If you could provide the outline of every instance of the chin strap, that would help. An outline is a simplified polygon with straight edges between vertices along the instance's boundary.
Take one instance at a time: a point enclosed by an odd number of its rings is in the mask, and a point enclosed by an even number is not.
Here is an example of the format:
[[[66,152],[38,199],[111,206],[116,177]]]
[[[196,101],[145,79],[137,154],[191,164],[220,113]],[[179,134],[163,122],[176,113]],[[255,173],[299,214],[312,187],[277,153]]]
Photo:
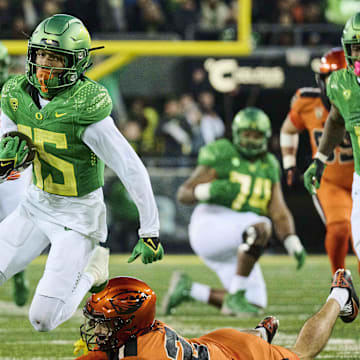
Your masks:
[[[89,350],[88,349],[86,342],[81,338],[73,344],[74,347],[73,354],[76,355],[80,353],[81,350],[85,356],[86,355],[87,355]]]

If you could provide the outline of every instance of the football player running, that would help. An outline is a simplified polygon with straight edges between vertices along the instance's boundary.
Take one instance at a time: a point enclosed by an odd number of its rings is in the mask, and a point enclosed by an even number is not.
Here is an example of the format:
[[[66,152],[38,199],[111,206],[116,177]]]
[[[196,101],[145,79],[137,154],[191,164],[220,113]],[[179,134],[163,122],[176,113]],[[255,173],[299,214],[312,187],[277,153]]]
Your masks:
[[[294,221],[290,212],[284,201],[280,181],[280,166],[274,155],[268,152],[268,141],[271,135],[270,118],[261,110],[254,107],[248,107],[237,113],[232,124],[232,142],[226,139],[221,139],[201,148],[198,157],[198,165],[189,178],[178,190],[178,200],[185,204],[200,203],[194,208],[189,226],[189,236],[192,249],[219,277],[225,289],[213,289],[206,285],[192,281],[187,274],[174,272],[168,292],[162,303],[163,311],[167,314],[183,301],[191,298],[222,308],[222,313],[230,315],[258,314],[261,308],[267,307],[267,295],[265,282],[258,261],[269,241],[273,224],[277,236],[290,254],[296,258],[298,268],[302,267],[305,261],[306,253],[295,231]]]
[[[330,112],[325,124],[323,135],[313,161],[304,174],[304,185],[311,195],[315,195],[323,182],[321,180],[327,162],[335,147],[343,141],[345,129],[350,135],[354,156],[355,171],[353,175],[352,195],[353,203],[351,218],[351,227],[354,246],[358,259],[360,259],[360,224],[359,220],[360,212],[360,143],[359,139],[360,133],[360,107],[358,103],[358,99],[360,95],[360,13],[356,13],[346,22],[343,32],[341,40],[347,64],[347,68],[336,71],[331,74],[327,82],[326,92],[331,104]]]
[[[29,312],[29,320],[37,331],[50,331],[72,316],[85,294],[105,286],[108,278],[108,267],[109,249],[99,245],[106,241],[107,233],[105,207],[102,193],[104,162],[115,171],[129,192],[138,208],[140,216],[139,240],[128,262],[140,257],[145,264],[162,258],[163,250],[158,238],[159,232],[158,213],[147,171],[135,152],[117,129],[110,115],[112,104],[107,90],[99,84],[85,77],[84,73],[90,65],[90,35],[82,22],[77,18],[64,14],[58,14],[44,20],[37,26],[29,40],[25,75],[18,75],[6,82],[3,88],[1,102],[2,111],[1,120],[3,132],[17,130],[30,137],[36,146],[37,154],[33,163],[33,181],[21,203],[0,225],[0,284],[5,282],[39,255],[47,246],[51,245],[44,273],[38,284]],[[11,142],[6,138],[0,142],[0,165],[4,166],[7,161],[22,158],[26,150],[21,146],[10,154],[7,146],[1,146]]]
[[[212,359],[221,360],[231,359],[236,360],[311,360],[323,349],[329,338],[338,316],[346,323],[354,321],[358,313],[359,301],[353,285],[351,275],[348,270],[340,269],[334,275],[329,296],[322,308],[305,323],[299,334],[294,346],[290,349],[271,344],[278,327],[278,322],[274,316],[267,317],[254,329],[240,331],[229,328],[218,329],[198,338],[186,339],[165,323],[155,319],[156,294],[146,283],[138,279],[126,277],[119,277],[111,279],[103,291],[90,297],[84,307],[85,322],[80,328],[82,339],[75,344],[77,353],[81,348],[87,353],[76,360],[106,360],[121,359],[168,360],[180,358],[186,360],[197,359],[208,360]]]
[[[7,181],[0,185],[0,221],[1,221],[14,210],[24,195],[27,187],[30,183],[31,179],[31,168],[24,170],[21,174],[17,172],[11,174],[7,179],[12,181]],[[13,299],[16,305],[21,306],[25,305],[29,296],[29,284],[25,277],[25,271],[21,271],[13,276]],[[8,50],[2,42],[0,42],[0,89],[9,78],[9,70],[11,62],[11,59],[8,53]],[[2,133],[1,128],[1,123],[0,126],[0,133]]]
[[[334,150],[327,162],[327,166],[321,181],[321,187],[313,197],[313,201],[318,212],[326,227],[325,246],[330,262],[333,274],[338,268],[345,268],[345,259],[348,251],[351,234],[351,223],[350,223],[352,203],[351,195],[352,177],[354,166],[351,143],[349,138],[345,137],[341,144]],[[313,156],[315,155],[331,105],[326,94],[326,83],[329,76],[333,71],[347,68],[343,50],[339,48],[334,48],[329,51],[321,58],[319,72],[315,74],[319,88],[311,88],[307,87],[298,89],[291,102],[291,108],[282,126],[280,134],[280,142],[283,160],[283,165],[288,185],[293,186],[300,181],[299,172],[296,167],[296,158],[299,135],[303,130],[308,130]]]

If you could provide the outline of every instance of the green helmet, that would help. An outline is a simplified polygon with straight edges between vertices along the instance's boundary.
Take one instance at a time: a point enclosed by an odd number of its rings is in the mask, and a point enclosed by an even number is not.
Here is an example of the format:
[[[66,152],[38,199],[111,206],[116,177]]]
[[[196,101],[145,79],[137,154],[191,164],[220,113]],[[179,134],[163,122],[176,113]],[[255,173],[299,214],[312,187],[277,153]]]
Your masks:
[[[56,14],[42,21],[33,32],[28,42],[28,49],[26,67],[26,75],[29,82],[38,89],[40,93],[46,97],[51,97],[64,88],[73,85],[86,70],[90,65],[90,56],[89,52],[91,44],[91,39],[88,31],[84,25],[78,18],[64,14]],[[65,57],[65,67],[58,68],[46,66],[41,66],[36,64],[36,52],[40,49],[57,52]],[[38,68],[45,69],[50,72],[49,80],[46,80],[46,86],[48,90],[45,95],[36,74]],[[62,70],[58,76],[50,76],[54,70]]]
[[[0,88],[1,88],[9,76],[9,72],[10,62],[11,62],[10,57],[8,53],[8,50],[4,44],[0,41]]]
[[[233,142],[239,152],[247,157],[255,157],[264,153],[267,151],[267,147],[268,141],[271,136],[271,125],[269,117],[260,109],[253,107],[248,107],[236,113],[232,125],[232,132]],[[259,138],[250,138],[243,132],[248,130],[254,130],[260,133]]]
[[[343,32],[341,40],[344,51],[344,54],[349,68],[353,69],[355,60],[360,60],[357,57],[351,56],[351,44],[360,44],[360,12],[353,15],[346,23]]]

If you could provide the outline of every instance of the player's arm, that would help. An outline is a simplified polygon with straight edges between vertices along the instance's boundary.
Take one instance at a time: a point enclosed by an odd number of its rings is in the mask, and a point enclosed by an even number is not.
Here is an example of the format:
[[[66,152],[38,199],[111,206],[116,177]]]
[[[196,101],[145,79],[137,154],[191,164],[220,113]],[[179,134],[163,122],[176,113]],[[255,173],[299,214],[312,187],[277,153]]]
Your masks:
[[[320,183],[323,172],[326,166],[326,162],[329,155],[331,154],[335,147],[341,143],[345,135],[345,124],[344,120],[336,106],[332,103],[330,112],[326,121],[323,134],[321,138],[317,153],[316,153],[313,161],[304,174],[304,184],[307,190],[313,195],[316,193],[316,189],[320,188]]]
[[[320,140],[320,143],[318,148],[318,152],[326,156],[327,157],[333,152],[334,148],[340,144],[344,138],[345,134],[345,123],[343,118],[336,106],[332,104],[330,112],[326,121],[323,134]]]
[[[288,186],[294,185],[299,179],[299,173],[296,166],[296,157],[298,148],[299,136],[300,131],[292,122],[289,114],[288,114],[282,125],[280,133],[280,143],[282,156],[283,166]]]
[[[131,258],[131,262],[141,255],[142,262],[147,263],[158,260],[163,257],[163,248],[159,241],[159,218],[158,211],[151,185],[150,179],[147,171],[144,165],[136,153],[124,137],[115,126],[112,118],[109,116],[104,119],[88,126],[84,132],[82,139],[87,146],[108,166],[114,170],[126,188],[137,207],[140,219],[140,226],[139,233],[140,239],[136,247],[136,252]]]
[[[16,123],[12,120],[2,111],[1,113],[0,120],[0,125],[1,123],[0,130],[0,136],[1,136],[6,133],[12,131],[18,131],[18,129]]]
[[[299,238],[296,234],[294,220],[292,215],[284,200],[283,193],[281,187],[280,182],[276,182],[272,188],[272,196],[268,206],[269,216],[272,220],[275,232],[278,238],[283,244],[290,256],[294,256],[297,261],[297,269],[300,269],[304,264],[306,256],[306,252]]]
[[[206,200],[207,197],[209,197],[210,189],[211,182],[217,178],[216,171],[212,168],[208,166],[202,165],[198,165],[187,180],[180,186],[177,192],[177,199],[182,203],[187,204],[191,204],[195,203],[199,200]]]

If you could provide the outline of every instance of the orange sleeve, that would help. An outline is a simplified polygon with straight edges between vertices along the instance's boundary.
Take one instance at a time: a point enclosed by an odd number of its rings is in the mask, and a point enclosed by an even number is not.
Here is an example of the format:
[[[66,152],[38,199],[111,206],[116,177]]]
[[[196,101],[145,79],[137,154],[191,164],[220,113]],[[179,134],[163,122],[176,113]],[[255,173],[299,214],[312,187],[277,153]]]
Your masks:
[[[293,96],[290,102],[290,110],[288,114],[288,116],[295,127],[299,129],[300,130],[304,130],[304,125],[302,121],[300,113],[302,100],[301,97],[300,90],[299,88]]]
[[[314,106],[314,100],[317,98],[302,95],[305,89],[298,89],[293,97],[291,101],[290,110],[288,115],[293,125],[301,131],[307,128],[306,123],[307,114]]]

